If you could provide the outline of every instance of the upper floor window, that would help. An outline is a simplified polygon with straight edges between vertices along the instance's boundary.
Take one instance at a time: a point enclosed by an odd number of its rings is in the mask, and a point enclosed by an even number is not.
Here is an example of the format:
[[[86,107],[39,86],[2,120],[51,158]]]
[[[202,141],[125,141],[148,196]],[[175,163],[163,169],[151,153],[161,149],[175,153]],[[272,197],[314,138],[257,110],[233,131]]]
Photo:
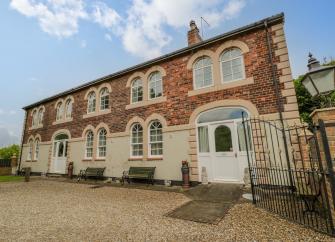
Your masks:
[[[194,63],[193,68],[193,74],[195,89],[211,86],[213,85],[212,70],[212,61],[209,57],[205,56],[200,58]]]
[[[156,71],[157,72],[152,73],[149,78],[149,86],[148,84],[149,90],[149,99],[153,99],[162,96],[163,89],[162,82],[162,77],[160,72]]]
[[[143,100],[143,84],[141,79],[136,79],[132,82],[131,89],[131,102],[134,103],[138,102]]]
[[[56,111],[56,121],[62,120],[63,119],[63,115],[64,109],[63,104],[64,103],[60,102],[57,104]]]
[[[220,58],[222,78],[223,82],[229,82],[244,79],[245,77],[245,70],[244,66],[243,55],[240,49],[236,48],[231,48],[223,53]]]
[[[149,152],[150,156],[162,156],[163,154],[163,139],[162,124],[158,121],[156,120],[151,123],[149,127]]]
[[[72,108],[73,104],[71,99],[69,99],[66,101],[65,108],[65,118],[68,119],[72,117]]]
[[[29,148],[28,153],[27,160],[32,160],[33,152],[33,141],[31,138],[29,141]]]
[[[107,110],[109,107],[109,92],[108,88],[104,87],[106,88],[101,89],[100,94],[100,110]]]
[[[37,117],[38,121],[38,125],[42,125],[43,123],[43,108],[40,108],[38,112],[38,119]]]
[[[142,157],[143,155],[143,127],[138,123],[137,123],[133,125],[131,131],[131,156],[134,157]]]
[[[90,113],[95,112],[96,108],[96,96],[95,91],[94,93],[93,91],[89,93],[88,98],[88,107],[87,112]]]
[[[98,135],[98,157],[106,157],[106,146],[107,142],[106,141],[107,131],[103,128],[99,130]]]
[[[93,147],[94,137],[93,130],[92,132],[91,130],[87,132],[86,137],[86,146],[85,157],[88,158],[92,158],[93,156]]]
[[[37,112],[35,109],[32,114],[32,127],[38,126],[37,125],[38,121]]]
[[[35,146],[34,159],[37,160],[38,160],[39,154],[39,139],[36,139],[35,142]]]

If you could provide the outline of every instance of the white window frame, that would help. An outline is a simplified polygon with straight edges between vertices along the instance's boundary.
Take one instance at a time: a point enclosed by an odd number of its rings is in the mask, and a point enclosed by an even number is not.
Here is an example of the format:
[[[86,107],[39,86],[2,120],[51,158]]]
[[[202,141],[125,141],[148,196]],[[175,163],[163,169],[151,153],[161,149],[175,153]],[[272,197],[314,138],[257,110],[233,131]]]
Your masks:
[[[88,94],[87,103],[87,112],[88,114],[96,112],[96,106],[97,96],[95,92],[93,91],[92,91]],[[90,108],[94,109],[91,112]]]
[[[159,71],[155,71],[153,72],[149,75],[148,86],[148,100],[151,100],[159,98],[163,96],[163,80],[162,73],[159,72]],[[161,94],[160,96],[156,96],[156,90],[155,93],[155,97],[151,98],[150,91],[150,86],[151,82],[157,82],[159,81],[157,80],[152,81],[154,80],[152,79],[155,74],[159,74],[160,75],[160,79],[159,79],[161,83],[162,89]]]
[[[94,153],[94,132],[92,130],[88,130],[85,137],[85,159],[93,159]],[[90,147],[89,145],[88,147],[88,138],[89,134],[92,134],[92,140],[90,141],[91,143]],[[88,156],[88,149],[91,149],[91,156]]]
[[[37,117],[38,113],[37,110],[34,110],[32,114],[32,127],[36,127],[37,125],[38,120]]]
[[[67,99],[65,103],[65,119],[71,119],[72,117],[73,103],[71,99]],[[69,107],[71,107],[70,110],[69,112]]]
[[[107,87],[103,87],[100,91],[99,94],[100,98],[99,99],[99,105],[100,111],[104,111],[109,109],[110,107],[110,100],[109,95],[110,95],[109,91]],[[105,107],[106,103],[105,102],[105,98],[107,98],[107,107]],[[104,99],[104,104],[103,102]]]
[[[33,147],[33,143],[34,143],[32,139],[31,138],[28,142],[29,146],[27,157],[27,160],[32,161],[33,159],[33,151],[34,153]]]
[[[148,157],[151,158],[162,158],[164,154],[164,141],[163,143],[164,136],[163,131],[163,127],[162,123],[158,120],[154,120],[150,122],[148,128],[148,141],[149,139],[148,146]],[[158,141],[152,142],[151,139],[150,130],[151,132],[151,125],[156,122],[160,123],[162,132],[162,141]],[[158,155],[152,155],[151,152],[152,151],[151,146],[153,144],[158,144],[156,143],[161,143],[162,145],[162,154]]]
[[[56,107],[56,121],[59,121],[63,119],[64,117],[64,107],[63,102],[59,102]]]
[[[44,113],[42,108],[40,108],[37,115],[37,125],[39,126],[43,125],[43,115]]]
[[[36,139],[34,143],[34,160],[38,161],[37,160],[39,159],[39,155],[40,147],[39,148],[40,143],[39,139]]]
[[[97,134],[97,158],[106,158],[107,152],[107,130],[105,128],[101,128],[101,130],[100,128]],[[100,142],[101,140],[101,133],[104,132],[105,144],[103,145],[102,146]],[[100,155],[100,149],[103,148],[104,148],[105,155],[103,156]]]
[[[197,90],[214,86],[213,71],[213,64],[212,59],[208,56],[204,56],[197,58],[195,62],[193,64],[193,84],[194,90]],[[211,68],[211,79],[212,83],[210,85],[199,87],[197,87],[196,82],[196,76],[195,74],[196,70],[205,70],[203,69],[210,66]],[[194,68],[197,62],[198,62],[202,59],[206,59],[204,58],[209,58],[211,60],[211,64],[206,66],[203,66],[199,68]],[[203,73],[204,75],[204,72]]]
[[[133,80],[131,84],[131,103],[137,103],[143,101],[144,97],[143,87],[143,83],[142,79],[138,78],[137,78]],[[139,95],[138,96],[139,90],[138,92],[139,87],[142,87],[142,100],[133,101],[135,100],[133,100],[134,88],[136,88],[137,94],[137,99]],[[134,87],[134,83],[138,81],[142,83],[141,84],[136,86],[137,87]]]
[[[134,123],[131,127],[130,144],[130,148],[131,146],[130,153],[130,157],[133,158],[143,158],[144,150],[144,146],[143,142],[144,138],[144,130],[143,126],[139,123]],[[138,125],[141,127],[142,131],[141,130],[142,134],[142,143],[133,143],[133,130],[137,124]],[[135,144],[136,145],[142,145],[142,155],[136,156],[133,154]],[[139,133],[138,130],[137,133]]]
[[[219,58],[220,69],[221,81],[222,84],[225,84],[241,80],[244,80],[246,78],[245,67],[244,59],[244,55],[241,49],[240,49],[236,47],[232,47],[234,48],[230,48],[222,52]],[[230,81],[224,81],[224,76],[222,68],[222,63],[227,62],[231,62],[232,64],[232,61],[240,58],[241,58],[242,72],[242,77],[237,79],[234,79]],[[227,52],[232,50],[233,49],[239,49],[239,50],[241,53],[241,55],[237,57],[229,59],[230,60],[222,61],[222,56]],[[232,65],[230,65],[231,67],[232,70]]]

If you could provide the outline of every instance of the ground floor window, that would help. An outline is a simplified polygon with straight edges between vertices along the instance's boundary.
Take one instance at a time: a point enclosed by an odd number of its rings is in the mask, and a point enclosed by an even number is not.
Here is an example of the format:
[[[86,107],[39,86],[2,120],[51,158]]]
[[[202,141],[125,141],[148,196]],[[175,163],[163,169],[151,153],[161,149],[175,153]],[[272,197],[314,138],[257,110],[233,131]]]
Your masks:
[[[107,143],[106,141],[107,131],[103,128],[99,130],[98,135],[98,157],[106,157],[106,143]]]
[[[149,129],[149,145],[150,155],[153,156],[162,156],[163,154],[163,139],[162,124],[158,121],[154,121],[150,124]]]
[[[131,156],[134,157],[142,157],[143,155],[143,127],[139,124],[137,123],[133,125],[131,133]]]
[[[88,131],[86,137],[86,152],[85,154],[86,158],[92,158],[93,156],[93,145],[94,135],[92,131]]]

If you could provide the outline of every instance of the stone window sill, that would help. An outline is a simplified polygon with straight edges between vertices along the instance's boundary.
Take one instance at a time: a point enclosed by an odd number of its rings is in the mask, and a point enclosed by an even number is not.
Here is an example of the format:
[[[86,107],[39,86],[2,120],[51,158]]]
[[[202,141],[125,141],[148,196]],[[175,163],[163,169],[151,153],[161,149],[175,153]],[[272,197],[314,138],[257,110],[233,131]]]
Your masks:
[[[92,113],[85,114],[83,115],[83,119],[88,118],[94,117],[107,114],[111,113],[111,112],[110,108],[109,110],[99,111]]]
[[[92,162],[93,160],[94,159],[90,159],[86,158],[88,159],[84,159],[81,161],[86,162]]]
[[[163,160],[163,157],[149,157],[148,156],[147,161],[158,161]]]
[[[61,124],[73,121],[73,118],[69,118],[67,119],[55,121],[52,123],[54,125]]]
[[[253,77],[249,77],[249,78],[244,79],[227,83],[223,84],[221,83],[218,85],[212,86],[205,88],[198,89],[196,90],[192,90],[188,92],[188,96],[193,96],[208,93],[226,89],[232,88],[245,85],[252,84],[254,83],[254,81]]]
[[[131,157],[127,159],[129,160],[127,161],[143,161],[143,157]]]
[[[149,100],[144,100],[139,102],[128,104],[130,105],[126,105],[126,110],[136,108],[150,105],[160,103],[167,101],[166,95],[161,97]]]
[[[106,158],[97,158],[93,161],[102,162],[106,161]]]
[[[29,130],[33,130],[43,128],[43,125],[37,125],[39,126],[31,127],[30,126]]]

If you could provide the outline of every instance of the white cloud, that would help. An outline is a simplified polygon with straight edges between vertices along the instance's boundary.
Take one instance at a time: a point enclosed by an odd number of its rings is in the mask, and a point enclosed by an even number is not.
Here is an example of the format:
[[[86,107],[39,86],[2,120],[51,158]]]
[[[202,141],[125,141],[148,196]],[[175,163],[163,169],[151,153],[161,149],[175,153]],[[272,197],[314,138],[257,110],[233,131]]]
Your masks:
[[[101,2],[96,2],[93,4],[93,8],[92,17],[93,21],[108,29],[117,29],[120,23],[121,19],[120,15],[113,9],[107,6],[105,3]]]
[[[170,0],[166,1],[160,0],[132,0],[130,7],[126,12],[122,14],[101,1],[88,2],[90,11],[88,11],[83,0],[43,0],[11,0],[10,6],[25,16],[37,18],[42,30],[50,34],[61,38],[71,36],[77,33],[80,19],[94,22],[106,29],[105,39],[110,42],[112,38],[112,34],[120,38],[125,49],[132,54],[147,59],[159,56],[164,48],[169,44],[172,38],[167,31],[167,27],[176,29],[188,26],[191,19],[199,20],[202,16],[210,23],[210,27],[214,28],[223,22],[238,16],[241,11],[245,6],[245,0]],[[82,42],[81,45],[84,48],[87,44]]]
[[[174,28],[178,28],[188,26],[190,19],[198,19],[202,16],[211,23],[211,27],[215,27],[224,21],[238,16],[238,15],[245,5],[244,0],[230,0],[225,3],[227,4],[222,5],[223,1],[215,0],[209,0],[205,1],[201,0],[171,0],[167,1],[153,0],[149,1],[141,0],[133,0],[133,3],[131,7],[128,11],[128,16],[126,20],[126,25],[122,36],[123,44],[126,50],[135,55],[146,58],[152,58],[160,55],[162,50],[170,41],[173,38],[167,34],[164,27],[169,26]]]
[[[57,36],[59,38],[72,36],[74,34],[78,32],[78,23],[80,19],[87,19],[87,14],[85,10],[83,0],[48,0],[44,3],[31,0],[11,0],[10,7],[16,10],[22,14],[28,17],[34,17],[38,19],[39,24],[43,31],[51,35]]]

